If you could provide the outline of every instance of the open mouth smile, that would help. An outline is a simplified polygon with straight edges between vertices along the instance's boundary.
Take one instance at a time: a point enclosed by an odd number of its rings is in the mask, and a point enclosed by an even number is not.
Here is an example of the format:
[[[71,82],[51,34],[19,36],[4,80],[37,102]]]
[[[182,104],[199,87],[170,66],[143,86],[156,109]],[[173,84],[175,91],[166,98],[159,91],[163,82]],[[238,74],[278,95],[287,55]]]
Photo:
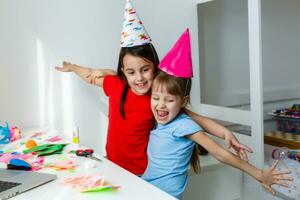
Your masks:
[[[147,82],[143,82],[145,83],[141,83],[135,84],[137,88],[143,89],[144,88],[147,86]]]
[[[167,111],[158,110],[156,111],[158,120],[162,121],[167,119],[169,112]]]

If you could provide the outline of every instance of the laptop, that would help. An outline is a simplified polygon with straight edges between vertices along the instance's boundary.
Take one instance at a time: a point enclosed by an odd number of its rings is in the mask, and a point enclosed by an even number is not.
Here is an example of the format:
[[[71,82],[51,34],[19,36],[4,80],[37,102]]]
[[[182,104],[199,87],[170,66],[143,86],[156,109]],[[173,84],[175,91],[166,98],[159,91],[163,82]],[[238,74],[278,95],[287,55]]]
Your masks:
[[[56,179],[57,177],[56,175],[43,173],[14,170],[0,169],[0,200],[4,200],[12,197],[26,191],[39,186],[46,183]]]

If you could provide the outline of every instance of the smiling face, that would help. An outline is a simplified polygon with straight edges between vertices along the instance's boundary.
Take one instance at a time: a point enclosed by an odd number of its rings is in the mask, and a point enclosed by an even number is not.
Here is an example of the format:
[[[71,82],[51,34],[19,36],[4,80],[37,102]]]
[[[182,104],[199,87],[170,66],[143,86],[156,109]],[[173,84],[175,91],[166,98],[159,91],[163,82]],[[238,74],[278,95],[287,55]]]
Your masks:
[[[154,77],[154,66],[152,62],[144,58],[139,57],[137,56],[133,56],[129,54],[126,54],[123,59],[123,66],[122,70],[124,74],[133,93],[137,95],[144,95],[150,91]]]
[[[157,83],[154,83],[152,88],[151,101],[151,109],[153,113],[157,123],[162,124],[166,124],[173,120],[179,113],[184,106],[185,106],[184,101],[181,97],[177,95],[173,95],[168,92],[165,86]]]

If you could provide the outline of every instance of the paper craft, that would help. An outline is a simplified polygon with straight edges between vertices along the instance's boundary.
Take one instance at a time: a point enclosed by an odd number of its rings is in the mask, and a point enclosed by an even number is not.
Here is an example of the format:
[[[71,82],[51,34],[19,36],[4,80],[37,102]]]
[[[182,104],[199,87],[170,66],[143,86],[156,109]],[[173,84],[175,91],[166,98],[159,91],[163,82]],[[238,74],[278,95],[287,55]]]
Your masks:
[[[105,181],[103,176],[99,174],[93,174],[95,175],[85,176],[77,176],[70,178],[65,179],[64,184],[68,185],[72,187],[81,192],[98,192],[109,189],[115,189],[119,188],[118,186],[114,186],[109,184]]]
[[[29,161],[21,159],[17,159],[16,158],[9,160],[9,161],[7,165],[8,170],[9,169],[22,170],[30,170],[32,169],[32,165]]]
[[[192,63],[191,54],[191,50],[190,37],[189,30],[188,27],[176,42],[172,48],[164,57],[161,61],[159,65],[159,69],[167,73],[168,74],[176,77],[189,78],[193,77]]]
[[[20,139],[21,137],[21,131],[15,126],[11,126],[10,129],[10,141],[13,142],[16,140]]]
[[[43,168],[44,168],[44,164],[45,160],[43,157],[35,157],[31,159],[30,159],[32,166],[31,172],[32,171],[37,171]]]
[[[23,149],[23,153],[28,154],[26,153],[31,153],[33,152],[39,156],[43,156],[55,154],[61,154],[63,150],[63,148],[67,145],[65,144],[43,144],[45,145],[40,145],[30,149],[24,150]]]
[[[6,121],[5,126],[0,126],[0,144],[8,144],[10,141],[10,132],[8,123]]]
[[[5,121],[5,126],[0,126],[0,144],[7,144],[11,142],[13,142],[21,138],[21,131],[15,126],[8,126],[10,125],[6,122]]]
[[[59,136],[56,136],[52,137],[48,139],[46,139],[46,141],[51,142],[56,142],[61,140],[61,137]]]
[[[132,5],[130,0],[127,0],[125,9],[124,16],[123,28],[121,36],[121,47],[131,47],[143,45],[151,43],[151,39],[148,34],[143,24],[135,10]]]
[[[53,169],[57,171],[68,170],[72,172],[76,170],[77,164],[76,166],[74,162],[72,161],[74,160],[69,159],[64,161],[59,160],[53,163],[45,164],[45,167]]]
[[[21,154],[17,153],[19,154],[11,153],[6,153],[2,154],[0,158],[0,162],[8,164],[7,163],[12,159],[21,159],[25,160],[26,158],[26,160],[32,157],[34,155],[30,154]]]
[[[34,133],[30,138],[34,138],[38,137],[43,136],[47,133],[44,132],[36,132],[38,133]]]
[[[34,141],[36,140],[31,140],[33,139],[29,140],[25,143],[25,146],[29,149],[31,149],[37,146],[38,146],[36,142]]]

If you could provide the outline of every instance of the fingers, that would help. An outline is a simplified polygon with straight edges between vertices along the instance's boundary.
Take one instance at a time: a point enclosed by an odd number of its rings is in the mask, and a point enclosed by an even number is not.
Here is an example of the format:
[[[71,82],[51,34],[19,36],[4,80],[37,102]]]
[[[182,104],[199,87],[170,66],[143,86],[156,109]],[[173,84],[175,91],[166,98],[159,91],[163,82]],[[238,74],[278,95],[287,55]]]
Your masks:
[[[277,166],[279,164],[280,160],[276,160],[273,164],[271,168],[271,170],[274,170]]]
[[[294,180],[293,179],[291,176],[287,176],[282,174],[278,175],[274,175],[274,179],[273,184],[276,184],[280,186],[287,187],[287,188],[290,187],[290,182]]]
[[[229,140],[225,140],[226,148],[229,149],[233,147],[230,141]]]
[[[97,78],[93,77],[91,79],[91,84],[95,85],[96,83],[96,79]]]
[[[280,175],[273,175],[275,180],[278,181],[293,181],[293,177],[283,174],[278,174]]]
[[[276,181],[273,183],[283,187],[289,188],[290,187],[290,183],[281,181]]]
[[[72,63],[65,61],[64,62],[63,60],[63,65],[68,65]]]
[[[232,144],[230,145],[233,146],[238,149],[241,149],[250,153],[253,153],[253,150],[249,147],[240,143],[239,142],[237,139],[233,139],[228,143]],[[245,151],[244,153],[246,153]]]
[[[72,63],[64,61],[63,60],[62,65],[61,67],[55,66],[55,69],[61,72],[70,72],[71,71],[68,65],[72,65],[70,64]]]
[[[264,187],[274,196],[275,196],[275,192],[270,186],[263,184]]]
[[[94,78],[90,76],[88,76],[91,77],[89,81],[90,84],[94,84],[95,82]],[[88,77],[87,77],[87,78],[88,78]]]
[[[91,84],[95,85],[97,81],[97,79],[99,79],[103,77],[104,76],[102,72],[97,71],[93,71],[87,75],[87,76],[85,77],[90,79],[89,82]]]
[[[293,178],[289,176],[281,176],[276,179],[279,181],[293,181]]]
[[[92,84],[95,85],[96,83],[96,78],[93,78],[92,80]]]
[[[247,154],[245,150],[241,149],[239,152],[239,154],[240,154],[242,159],[247,162],[249,161]]]
[[[291,174],[292,172],[292,170],[285,170],[283,171],[279,171],[275,173],[272,174],[274,175],[278,175]]]
[[[98,75],[94,77],[97,79],[104,77],[104,75],[100,74],[102,75]]]
[[[247,162],[249,162],[248,156],[246,150],[243,148],[242,148],[235,146],[231,146],[235,151],[237,155],[238,156],[242,159]],[[240,144],[239,146],[241,146]]]
[[[250,153],[253,153],[253,150],[249,147],[245,145],[239,143],[234,146],[237,146],[239,148],[244,150]]]
[[[288,188],[291,187],[292,182],[293,184],[293,180],[291,177],[289,178],[275,179],[272,184],[272,185],[274,184]]]
[[[66,70],[65,69],[61,67],[55,66],[55,69],[58,71],[62,72],[66,72]]]

